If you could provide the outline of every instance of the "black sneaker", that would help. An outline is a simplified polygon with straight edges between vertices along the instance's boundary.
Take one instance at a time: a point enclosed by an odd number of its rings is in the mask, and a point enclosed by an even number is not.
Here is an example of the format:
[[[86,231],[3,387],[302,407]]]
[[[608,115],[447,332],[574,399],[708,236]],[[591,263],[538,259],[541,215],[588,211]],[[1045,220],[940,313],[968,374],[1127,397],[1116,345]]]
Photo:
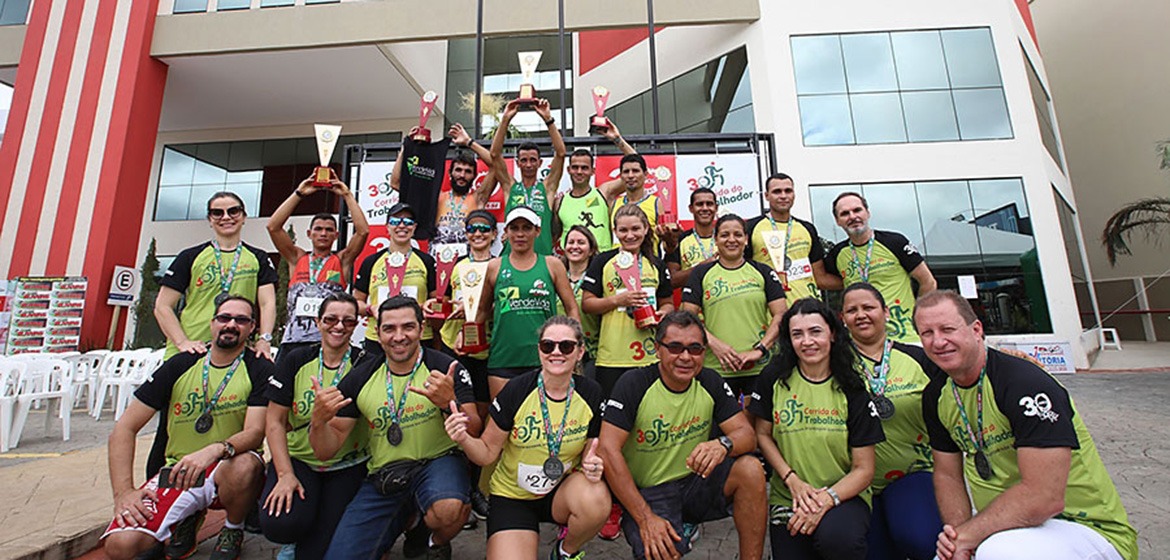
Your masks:
[[[420,516],[416,526],[406,531],[403,546],[403,554],[408,559],[418,558],[427,553],[430,536],[430,530]]]
[[[220,533],[216,544],[210,556],[211,560],[235,560],[239,557],[242,547],[244,536],[244,530],[241,528],[233,529],[224,527]]]
[[[181,521],[173,527],[170,541],[165,548],[165,555],[168,560],[183,560],[193,555],[198,547],[198,532],[206,518],[206,510],[201,510]]]
[[[428,547],[426,551],[426,560],[451,560],[452,556],[452,548],[450,543],[446,543],[446,544],[439,546]]]
[[[164,558],[164,551],[165,545],[161,542],[157,542],[150,548],[142,552],[135,556],[135,560],[160,560]]]
[[[472,490],[470,496],[471,508],[475,517],[482,521],[487,520],[490,508],[489,501],[478,488]]]
[[[476,529],[478,522],[477,517],[473,514],[469,514],[467,520],[462,526],[463,530],[471,531]]]

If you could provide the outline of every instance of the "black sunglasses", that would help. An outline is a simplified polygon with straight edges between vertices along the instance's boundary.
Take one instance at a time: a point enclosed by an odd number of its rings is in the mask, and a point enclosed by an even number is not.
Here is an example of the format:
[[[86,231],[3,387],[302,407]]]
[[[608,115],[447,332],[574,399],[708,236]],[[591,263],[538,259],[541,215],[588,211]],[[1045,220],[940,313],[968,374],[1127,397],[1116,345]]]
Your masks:
[[[320,321],[327,327],[331,327],[335,325],[340,321],[346,328],[353,328],[358,324],[358,320],[353,317],[347,317],[341,318],[331,315],[327,315],[320,318]]]
[[[214,316],[214,320],[221,325],[225,325],[233,321],[242,326],[247,326],[253,324],[253,319],[248,316],[225,314],[219,314]]]
[[[212,218],[222,218],[226,215],[233,218],[239,217],[244,214],[244,207],[237,205],[226,209],[218,208],[208,208],[208,216]]]
[[[578,341],[570,339],[555,341],[547,339],[543,339],[539,341],[539,350],[545,354],[552,354],[554,350],[559,348],[561,354],[568,355],[575,351],[578,345]]]
[[[676,342],[669,343],[659,342],[658,346],[665,349],[673,355],[679,355],[685,351],[694,356],[702,355],[706,349],[704,345],[697,343],[686,345]]]
[[[490,233],[494,228],[488,224],[477,223],[475,224],[469,224],[465,227],[467,233]]]

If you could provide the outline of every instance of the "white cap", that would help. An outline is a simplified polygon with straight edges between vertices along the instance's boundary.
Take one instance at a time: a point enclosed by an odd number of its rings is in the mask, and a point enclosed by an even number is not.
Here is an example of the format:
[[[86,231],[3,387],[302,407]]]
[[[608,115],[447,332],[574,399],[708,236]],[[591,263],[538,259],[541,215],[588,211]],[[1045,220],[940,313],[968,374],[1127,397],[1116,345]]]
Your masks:
[[[528,221],[536,227],[541,227],[541,220],[534,210],[526,206],[520,206],[512,209],[507,215],[505,221],[505,228],[517,219],[523,219]]]

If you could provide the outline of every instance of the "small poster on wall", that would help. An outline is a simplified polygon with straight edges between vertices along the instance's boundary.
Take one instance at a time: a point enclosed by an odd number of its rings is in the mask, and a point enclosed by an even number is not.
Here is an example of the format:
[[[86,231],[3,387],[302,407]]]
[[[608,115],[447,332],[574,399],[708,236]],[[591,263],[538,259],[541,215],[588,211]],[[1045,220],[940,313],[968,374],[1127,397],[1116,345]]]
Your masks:
[[[79,346],[87,285],[85,277],[21,277],[10,283],[5,299],[9,308],[4,353],[9,355],[23,353],[46,352],[55,353],[77,351]]]

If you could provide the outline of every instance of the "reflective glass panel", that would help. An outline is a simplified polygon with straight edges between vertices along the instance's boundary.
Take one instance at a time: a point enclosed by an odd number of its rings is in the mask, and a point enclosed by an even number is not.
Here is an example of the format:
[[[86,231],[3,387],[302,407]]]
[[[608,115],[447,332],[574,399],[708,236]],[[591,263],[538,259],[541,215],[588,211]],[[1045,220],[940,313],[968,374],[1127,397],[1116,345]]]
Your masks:
[[[962,140],[993,139],[1012,138],[1012,133],[1002,88],[990,88],[988,89],[952,90],[960,134]]]
[[[901,90],[936,89],[946,89],[950,86],[947,74],[947,69],[943,54],[941,39],[938,31],[891,32],[894,55]]]
[[[876,93],[873,94],[849,95],[853,114],[853,120],[857,144],[888,143],[906,142],[906,134],[901,105],[898,93]]]
[[[958,88],[1000,86],[1001,82],[989,27],[970,29],[942,30],[941,35],[952,87]]]
[[[845,233],[836,223],[832,210],[832,203],[837,196],[844,192],[861,192],[860,185],[835,185],[810,188],[809,192],[812,221],[816,227],[819,236],[835,243],[842,241],[847,237]]]
[[[919,220],[919,212],[913,183],[889,183],[864,185],[862,193],[867,199],[871,216],[869,225],[873,229],[889,230],[901,233],[917,247],[921,248],[923,244],[923,236]]]
[[[803,138],[805,146],[853,144],[854,137],[847,95],[826,95],[824,96],[803,96],[799,98]]]
[[[250,0],[218,0],[216,5],[218,11],[223,11],[243,9],[249,9],[251,2]]]
[[[169,148],[165,148],[160,173],[160,186],[187,185],[191,183],[193,177],[195,161],[192,157],[178,151]]]
[[[886,91],[896,91],[898,87],[890,41],[889,33],[841,35],[841,41],[849,93]]]
[[[181,13],[206,12],[208,3],[207,0],[175,0],[174,3],[173,13]]]
[[[959,136],[951,92],[945,91],[927,91],[903,92],[901,96],[909,142],[920,142],[958,140]]]
[[[846,91],[844,69],[839,38],[835,35],[793,37],[791,41],[798,94],[842,93]]]
[[[974,226],[969,223],[973,216],[967,181],[917,182],[916,190],[920,211],[920,219],[924,233],[923,250],[931,267],[958,266],[981,267],[979,248]]]
[[[160,187],[157,192],[157,200],[154,219],[158,221],[183,220],[187,218],[187,210],[190,193],[190,188],[186,185],[179,187]]]

